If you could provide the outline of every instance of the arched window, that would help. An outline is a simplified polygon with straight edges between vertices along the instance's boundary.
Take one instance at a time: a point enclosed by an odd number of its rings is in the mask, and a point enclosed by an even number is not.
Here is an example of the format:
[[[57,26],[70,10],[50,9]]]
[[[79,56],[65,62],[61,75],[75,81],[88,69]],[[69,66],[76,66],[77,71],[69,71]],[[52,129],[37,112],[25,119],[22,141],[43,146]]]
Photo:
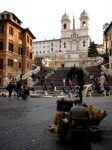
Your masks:
[[[86,26],[86,22],[84,20],[82,23],[83,28],[84,27]]]
[[[66,29],[67,27],[66,23],[65,25],[64,23],[63,28]]]

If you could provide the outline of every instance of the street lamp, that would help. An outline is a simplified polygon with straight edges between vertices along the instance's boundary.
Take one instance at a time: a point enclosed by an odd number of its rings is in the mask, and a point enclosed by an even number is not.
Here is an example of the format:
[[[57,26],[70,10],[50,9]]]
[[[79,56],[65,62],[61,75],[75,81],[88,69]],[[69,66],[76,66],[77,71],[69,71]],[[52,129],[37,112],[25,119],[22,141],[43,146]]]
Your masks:
[[[24,49],[22,47],[21,51],[22,61],[22,65],[20,78],[22,78],[24,70]]]
[[[83,61],[83,66],[84,64],[84,47],[83,45],[82,55]]]
[[[85,43],[85,39],[83,42],[83,66],[85,64],[84,59],[84,51]]]

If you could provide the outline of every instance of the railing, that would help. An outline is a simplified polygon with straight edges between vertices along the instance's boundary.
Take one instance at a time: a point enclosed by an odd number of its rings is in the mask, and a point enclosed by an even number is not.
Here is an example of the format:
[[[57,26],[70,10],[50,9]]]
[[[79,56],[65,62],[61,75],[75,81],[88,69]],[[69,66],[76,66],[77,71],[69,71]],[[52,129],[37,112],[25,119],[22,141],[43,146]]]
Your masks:
[[[89,85],[84,85],[83,96],[85,96],[86,97],[88,93],[88,91],[91,91],[92,93],[92,88],[93,84],[87,84]]]
[[[112,69],[108,69],[103,65],[102,64],[101,69],[102,71],[111,76],[112,76]]]
[[[22,76],[22,79],[26,79],[30,77],[33,73],[35,74],[39,72],[40,71],[40,67],[38,66],[36,69],[32,70],[31,70]],[[20,77],[20,76],[19,74],[16,78],[18,81]]]
[[[96,60],[96,65],[98,66],[102,64],[104,60],[102,57],[101,60],[100,58],[97,62]]]
[[[39,72],[40,70],[40,66],[39,66],[34,70],[33,71],[34,75],[35,74]]]
[[[34,70],[32,70],[28,72],[22,76],[22,79],[26,79],[32,75],[33,71]]]

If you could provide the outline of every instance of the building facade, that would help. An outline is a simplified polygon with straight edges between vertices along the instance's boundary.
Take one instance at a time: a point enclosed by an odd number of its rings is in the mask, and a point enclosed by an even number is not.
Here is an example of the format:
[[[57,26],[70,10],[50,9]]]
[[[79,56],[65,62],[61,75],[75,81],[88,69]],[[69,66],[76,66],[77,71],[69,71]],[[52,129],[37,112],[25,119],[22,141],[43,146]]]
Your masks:
[[[104,45],[102,44],[97,44],[97,49],[99,54],[105,54],[105,52]]]
[[[106,50],[109,55],[109,69],[112,69],[112,21],[105,30],[104,33],[104,39],[103,37],[104,42],[104,46],[105,52]]]
[[[37,41],[33,42],[33,50],[34,56],[50,57],[55,54],[61,52],[68,52],[68,53],[72,52],[76,53],[75,52],[79,53],[84,52],[88,52],[88,48],[90,45],[89,25],[89,18],[87,12],[84,10],[81,14],[79,20],[80,18],[80,28],[76,29],[75,26],[75,20],[73,15],[73,18],[72,29],[70,28],[71,24],[71,20],[69,19],[69,15],[66,13],[62,16],[61,21],[61,38],[57,39],[47,40],[41,41]]]
[[[6,11],[5,11],[1,13],[0,14],[0,83],[2,83],[2,81],[3,77],[7,75],[9,79],[10,79],[17,76],[18,75],[23,74],[27,72],[32,69],[32,48],[33,42],[32,42],[35,38],[34,36],[28,28],[22,28],[21,25],[22,22],[16,17],[16,15],[10,12]]]

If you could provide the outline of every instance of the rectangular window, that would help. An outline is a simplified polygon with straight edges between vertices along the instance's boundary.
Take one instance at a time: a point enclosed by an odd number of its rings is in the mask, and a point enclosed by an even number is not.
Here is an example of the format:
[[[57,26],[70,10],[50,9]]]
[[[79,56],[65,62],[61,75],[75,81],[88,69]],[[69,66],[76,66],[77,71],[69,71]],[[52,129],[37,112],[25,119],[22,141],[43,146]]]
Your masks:
[[[27,70],[29,68],[29,64],[27,62]]]
[[[14,47],[13,43],[10,43],[9,41],[8,50],[12,52],[13,52]]]
[[[4,15],[1,15],[3,21],[4,18]]]
[[[21,41],[22,39],[22,32],[19,32],[19,36],[18,34],[19,37],[18,37]]]
[[[30,59],[32,59],[32,53],[30,51]]]
[[[111,40],[111,33],[109,36],[110,42]]]
[[[66,48],[66,43],[64,41],[64,48]]]
[[[12,59],[8,59],[8,66],[14,67],[13,66],[13,60]]]
[[[110,48],[110,56],[112,56],[112,48]]]
[[[11,35],[15,34],[13,33],[14,31],[13,27],[9,26],[9,34]]]
[[[30,39],[30,45],[32,45],[32,39]]]
[[[0,25],[0,33],[4,33],[4,25]]]
[[[27,36],[27,41],[29,44],[29,36]]]
[[[3,41],[0,41],[0,50],[3,50]]]
[[[18,54],[21,55],[22,55],[22,47],[18,47]]]
[[[26,53],[29,58],[29,51],[27,49]]]
[[[21,62],[19,62],[19,68],[21,68],[22,64],[21,66]]]
[[[0,68],[2,71],[3,67],[3,59],[0,59]]]

